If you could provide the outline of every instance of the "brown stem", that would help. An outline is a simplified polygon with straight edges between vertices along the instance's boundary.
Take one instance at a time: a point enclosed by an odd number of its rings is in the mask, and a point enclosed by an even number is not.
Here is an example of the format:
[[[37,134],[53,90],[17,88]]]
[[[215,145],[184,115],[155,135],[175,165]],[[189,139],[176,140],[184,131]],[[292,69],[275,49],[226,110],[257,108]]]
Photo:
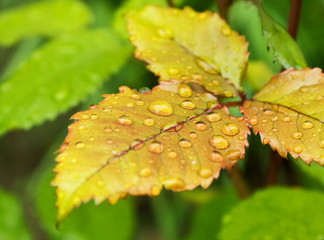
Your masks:
[[[232,4],[233,0],[217,0],[217,3],[220,16],[224,19],[227,20],[228,14],[228,9],[231,4]]]
[[[171,7],[175,7],[173,0],[167,0],[168,6]]]
[[[284,159],[275,151],[273,151],[270,153],[268,165],[267,172],[266,184],[267,186],[274,185],[278,182],[277,181],[282,163]]]
[[[291,36],[295,39],[296,39],[298,29],[300,14],[301,10],[302,0],[291,0],[290,11],[288,27],[288,31]]]
[[[237,192],[238,196],[242,199],[249,197],[251,193],[244,179],[240,170],[239,170],[237,166],[233,167],[229,173],[229,176]]]

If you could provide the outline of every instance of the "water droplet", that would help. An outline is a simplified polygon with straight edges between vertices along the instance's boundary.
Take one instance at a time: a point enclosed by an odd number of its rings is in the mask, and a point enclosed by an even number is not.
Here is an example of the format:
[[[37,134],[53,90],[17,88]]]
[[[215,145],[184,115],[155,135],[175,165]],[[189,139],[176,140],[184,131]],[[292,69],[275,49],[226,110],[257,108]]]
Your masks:
[[[171,177],[169,178],[168,178],[163,181],[163,186],[164,184],[165,188],[170,190],[172,189],[183,188],[185,185],[184,181],[180,178],[176,177]]]
[[[269,122],[265,119],[264,118],[261,122],[264,124],[268,123]]]
[[[216,122],[222,119],[221,118],[221,117],[218,113],[212,112],[208,114],[207,115],[206,117],[209,122]]]
[[[234,124],[228,123],[230,124],[223,125],[222,130],[222,132],[226,135],[230,136],[234,136],[238,134],[239,133],[239,129],[236,124]]]
[[[275,117],[271,118],[271,122],[272,121],[274,122],[278,120],[278,116],[273,116]]]
[[[241,150],[237,149],[234,149],[227,151],[225,155],[228,159],[233,160],[233,161],[239,159],[241,155]]]
[[[162,189],[161,187],[157,185],[153,185],[151,188],[151,195],[154,196],[158,196],[160,193]]]
[[[82,142],[80,141],[76,143],[75,146],[77,149],[83,149],[85,146],[86,145]]]
[[[172,159],[176,158],[177,157],[177,153],[175,151],[172,151],[168,152],[168,157]]]
[[[304,123],[303,121],[302,128],[305,129],[309,129],[313,128],[313,124],[309,121],[305,121]]]
[[[225,97],[233,97],[233,92],[227,90],[225,91],[224,92]]]
[[[133,108],[134,106],[134,104],[130,102],[129,103],[128,102],[126,106],[129,108]]]
[[[142,93],[146,93],[151,91],[151,89],[147,87],[143,87],[139,89],[139,92]]]
[[[303,136],[303,134],[299,132],[295,132],[297,133],[293,133],[292,136],[294,139],[301,139]]]
[[[194,139],[198,137],[198,134],[195,132],[190,132],[189,137],[190,135],[190,138]]]
[[[139,106],[145,105],[144,104],[144,102],[142,101],[136,101],[136,105]]]
[[[142,169],[141,169],[139,174],[140,174],[141,177],[147,177],[151,175],[151,169],[149,168],[144,168]]]
[[[229,26],[228,25],[224,25],[221,27],[221,31],[222,35],[227,36],[231,35],[231,30]]]
[[[136,100],[140,100],[140,96],[138,94],[134,94],[133,93],[132,98]]]
[[[168,73],[171,75],[175,75],[179,74],[180,70],[179,72],[179,69],[172,67],[168,69]]]
[[[76,164],[77,163],[77,159],[73,158],[71,161],[72,164]]]
[[[290,122],[291,120],[291,118],[287,116],[285,117],[283,117],[282,120],[284,122]]]
[[[79,130],[84,130],[85,128],[85,126],[84,125],[80,125],[79,128]]]
[[[324,140],[321,140],[319,144],[320,146],[320,147],[324,148]]]
[[[180,105],[182,108],[186,109],[191,110],[195,109],[196,106],[195,105],[192,101],[188,100],[185,100],[181,102]]]
[[[95,140],[95,138],[94,137],[90,137],[89,140],[90,142],[94,142]]]
[[[264,138],[262,142],[265,146],[267,144],[270,143],[270,139],[266,138]]]
[[[270,109],[266,109],[263,111],[263,115],[267,116],[271,116],[275,113]]]
[[[250,125],[252,125],[253,126],[258,124],[258,123],[257,119],[253,117],[253,119],[252,117],[249,121]]]
[[[165,131],[168,130],[173,130],[175,129],[170,129],[175,127],[179,124],[178,123],[177,121],[172,121],[170,122],[169,122],[162,126],[161,129]]]
[[[201,81],[202,80],[202,76],[199,74],[193,74],[192,77],[194,80]]]
[[[105,107],[104,106],[103,111],[106,112],[110,113],[111,111],[110,107]]]
[[[179,142],[179,146],[184,147],[182,148],[187,148],[191,147],[192,143],[191,145],[191,142],[185,139],[181,139]]]
[[[158,28],[157,32],[160,37],[163,38],[168,39],[172,39],[173,37],[173,33],[169,28],[165,27],[163,28]]]
[[[82,119],[86,120],[90,118],[88,114],[83,114],[82,117]]]
[[[299,88],[299,91],[303,93],[310,91],[309,90],[309,88],[305,86],[303,86]]]
[[[152,142],[149,146],[148,148],[150,152],[158,154],[162,152],[164,147],[163,146],[161,143],[157,142]]]
[[[158,100],[153,102],[149,105],[149,111],[156,115],[161,116],[169,116],[173,114],[173,109],[171,105],[167,102],[162,100]]]
[[[196,56],[195,61],[196,63],[202,70],[207,72],[211,74],[219,74],[219,66],[218,66],[214,63],[215,64],[210,64],[206,62],[200,58],[197,58]]]
[[[201,168],[198,172],[198,175],[203,178],[208,178],[212,176],[212,170],[210,168],[205,167]]]
[[[221,154],[220,153],[216,151],[213,151],[209,153],[209,158],[211,161],[220,163],[223,162],[223,158]]]
[[[302,147],[300,146],[295,146],[293,150],[294,152],[298,154],[302,152]]]
[[[223,137],[222,136],[218,136],[216,135],[209,139],[209,142],[212,147],[219,149],[226,149],[229,145],[228,141]]]
[[[111,127],[108,126],[104,128],[104,132],[109,133],[111,133],[113,131]]]
[[[113,140],[109,139],[106,139],[106,143],[110,145],[113,144]]]
[[[194,127],[195,127],[196,130],[202,131],[207,129],[207,125],[203,122],[201,121],[197,121],[199,122],[196,122]]]
[[[184,97],[191,97],[192,95],[192,90],[188,85],[181,83],[178,87],[177,91],[179,95],[179,96]]]
[[[132,124],[132,120],[129,119],[125,116],[127,115],[122,115],[124,116],[119,117],[117,121],[119,124],[126,126],[128,126]]]
[[[144,120],[144,125],[149,126],[155,125],[153,124],[155,123],[154,119],[150,118],[148,118]]]
[[[272,130],[273,132],[277,132],[279,130],[277,128],[273,128]]]
[[[90,120],[97,120],[98,118],[99,117],[95,114],[92,114],[90,118],[92,119]]]
[[[100,181],[97,181],[97,186],[99,187],[103,187],[104,186],[104,182],[102,180],[98,180]]]

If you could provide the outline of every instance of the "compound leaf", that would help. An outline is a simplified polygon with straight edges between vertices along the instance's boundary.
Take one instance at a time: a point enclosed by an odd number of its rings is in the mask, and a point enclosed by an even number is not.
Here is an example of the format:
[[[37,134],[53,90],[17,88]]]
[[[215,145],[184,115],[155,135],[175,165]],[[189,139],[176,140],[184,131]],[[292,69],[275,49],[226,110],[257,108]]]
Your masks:
[[[298,45],[285,29],[285,28],[278,23],[262,8],[261,4],[257,3],[256,5],[258,10],[261,21],[264,36],[266,37],[268,47],[272,49],[274,54],[275,60],[278,60],[286,69],[291,68],[299,69],[308,67],[302,52]]]
[[[55,37],[63,33],[74,32],[83,28],[90,21],[91,17],[90,11],[87,8],[82,2],[74,0],[55,0],[53,1],[44,1],[25,5],[4,11],[0,15],[0,44],[8,46],[13,44],[23,38],[37,35],[41,35]]]
[[[313,161],[324,166],[324,76],[320,68],[308,69],[299,70],[288,70],[272,78],[269,83],[254,96],[252,100],[245,101],[244,105],[241,109],[249,121],[255,134],[259,133],[264,144],[268,144],[282,156],[286,157],[288,152],[295,158],[300,157],[304,162],[308,164]]]
[[[258,192],[252,197],[233,208],[231,212],[224,217],[221,231],[217,238],[221,240],[232,240],[249,239],[253,240],[264,239],[293,239],[297,240],[310,239],[322,239],[324,235],[323,222],[324,218],[323,216],[324,206],[316,203],[324,202],[324,195],[319,192],[300,189],[291,189],[279,187],[265,189]]]
[[[129,194],[134,195],[146,195],[155,196],[159,194],[163,186],[167,189],[178,191],[190,190],[200,185],[204,188],[208,187],[214,178],[218,177],[221,168],[229,168],[244,156],[245,148],[248,144],[246,138],[249,131],[244,118],[229,117],[227,108],[222,108],[214,96],[208,93],[201,94],[192,91],[188,85],[174,81],[162,82],[151,91],[139,93],[126,87],[121,87],[119,94],[106,95],[105,99],[97,105],[91,106],[89,110],[77,113],[71,117],[77,121],[69,126],[69,133],[64,142],[56,159],[58,163],[54,170],[57,174],[53,182],[57,189],[58,222],[60,221],[75,207],[94,198],[95,202],[99,203],[106,199],[113,203]]]
[[[71,35],[58,38],[46,44],[32,54],[26,61],[22,63],[14,73],[0,85],[0,135],[6,131],[11,129],[20,128],[27,129],[34,125],[39,124],[48,119],[53,119],[57,114],[66,110],[70,107],[75,105],[89,93],[95,90],[109,74],[118,70],[127,59],[128,55],[116,36],[111,32],[104,29],[95,29],[76,34]]]
[[[198,13],[187,7],[183,10],[151,6],[147,6],[141,12],[130,12],[127,16],[129,23],[128,28],[131,35],[130,39],[136,47],[136,57],[145,61],[149,64],[148,68],[163,80],[173,79],[186,82],[191,81],[204,85],[205,88],[215,94],[230,97],[238,95],[237,89],[241,89],[241,84],[246,67],[248,57],[247,48],[247,44],[242,36],[231,30],[224,20],[221,19],[216,13],[206,12]]]

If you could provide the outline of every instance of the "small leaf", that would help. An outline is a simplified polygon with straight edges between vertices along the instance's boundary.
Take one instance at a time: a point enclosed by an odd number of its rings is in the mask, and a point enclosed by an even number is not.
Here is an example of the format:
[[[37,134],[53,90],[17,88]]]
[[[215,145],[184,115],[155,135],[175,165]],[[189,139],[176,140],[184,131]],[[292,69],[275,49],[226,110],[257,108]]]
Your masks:
[[[245,101],[243,108],[241,108],[247,118],[255,134],[259,133],[264,144],[269,144],[273,150],[276,150],[281,156],[286,157],[288,152],[295,158],[300,157],[304,162],[308,164],[313,161],[324,166],[324,76],[320,68],[311,69],[307,69],[294,71],[290,69],[272,78],[270,82],[250,100]]]
[[[324,208],[323,204],[317,204],[324,201],[324,195],[318,192],[301,189],[292,189],[276,187],[277,188],[270,188],[257,192],[254,196],[234,207],[230,213],[223,218],[222,230],[216,239],[225,240],[234,240],[249,239],[253,240],[260,239],[292,239],[296,240],[313,239],[323,239],[324,235],[323,222],[324,218],[323,216]]]
[[[82,2],[74,0],[54,0],[52,1],[47,1],[28,4],[8,10],[4,11],[0,14],[0,44],[8,46],[13,44],[25,37],[40,35],[55,37],[61,34],[69,32],[74,32],[83,28],[91,19],[90,13],[86,6]]]
[[[71,210],[82,202],[88,202],[92,197],[97,204],[106,199],[113,203],[129,194],[134,195],[146,195],[155,196],[159,194],[163,186],[167,189],[178,191],[190,190],[200,185],[204,188],[208,187],[214,179],[218,177],[221,168],[229,168],[236,163],[239,158],[243,158],[245,148],[248,144],[246,138],[249,131],[243,118],[229,117],[227,108],[221,108],[213,95],[206,93],[202,94],[193,92],[189,86],[175,81],[163,82],[152,90],[141,93],[132,90],[127,87],[121,87],[119,94],[106,95],[105,99],[96,106],[91,106],[89,110],[78,113],[71,117],[77,121],[69,126],[69,133],[60,149],[60,153],[56,160],[58,164],[54,170],[57,174],[53,182],[57,189],[58,222],[62,220]]]
[[[52,119],[58,114],[77,104],[81,100],[89,93],[95,90],[109,74],[118,70],[127,59],[128,55],[128,51],[125,52],[117,37],[112,33],[103,29],[95,29],[97,30],[86,31],[79,34],[61,37],[50,42],[35,52],[24,62],[19,67],[13,74],[0,85],[0,135],[6,131],[11,129],[20,128],[27,129],[34,125],[39,124],[48,119]]]
[[[31,239],[30,233],[28,231],[24,222],[23,210],[18,201],[15,197],[7,193],[0,189],[0,216],[1,214],[0,223],[0,239],[9,240],[27,240]]]
[[[262,25],[263,33],[267,39],[267,43],[269,48],[273,49],[274,56],[275,60],[278,60],[286,69],[291,68],[299,69],[308,67],[302,52],[297,44],[294,40],[285,29],[285,28],[278,23],[262,8],[261,4],[256,4],[258,10]]]
[[[231,30],[224,20],[223,20],[215,13],[208,12],[198,13],[188,7],[183,10],[168,8],[164,8],[148,6],[139,12],[130,12],[127,16],[129,23],[128,27],[131,35],[130,39],[136,47],[136,57],[145,61],[149,64],[148,68],[153,72],[160,77],[162,81],[173,79],[186,82],[190,81],[202,84],[208,90],[216,94],[222,95],[226,97],[237,96],[237,89],[241,89],[241,84],[246,67],[248,57],[247,48],[247,44],[244,39],[235,32]]]
[[[262,61],[249,61],[246,74],[246,82],[254,89],[252,90],[258,91],[267,83],[272,76],[274,76],[274,72]]]

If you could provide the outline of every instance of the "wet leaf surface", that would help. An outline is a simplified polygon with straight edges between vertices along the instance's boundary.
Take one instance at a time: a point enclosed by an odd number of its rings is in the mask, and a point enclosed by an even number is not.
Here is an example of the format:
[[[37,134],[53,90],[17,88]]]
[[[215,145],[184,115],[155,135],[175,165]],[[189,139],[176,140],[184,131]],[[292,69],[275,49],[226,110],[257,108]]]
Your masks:
[[[202,84],[208,90],[215,94],[230,97],[237,95],[237,89],[241,89],[242,79],[246,69],[248,55],[247,50],[247,44],[242,36],[231,30],[224,20],[221,19],[216,13],[206,12],[198,13],[187,7],[183,10],[168,8],[164,8],[148,6],[139,12],[130,12],[127,16],[129,23],[128,28],[131,35],[130,40],[136,47],[135,56],[140,59],[145,61],[149,64],[148,68],[163,80],[173,79],[186,82],[190,81]]]
[[[87,202],[93,198],[97,204],[106,199],[112,204],[128,195],[147,195],[154,196],[158,195],[163,187],[176,191],[190,190],[200,185],[206,189],[217,176],[222,168],[231,168],[239,158],[244,158],[245,146],[249,146],[246,139],[249,132],[244,118],[229,117],[227,108],[221,108],[214,96],[208,93],[202,94],[194,92],[188,85],[175,81],[163,82],[152,90],[139,93],[126,87],[121,87],[119,94],[106,95],[105,99],[98,105],[90,106],[89,110],[77,113],[71,118],[78,121],[69,126],[69,133],[60,149],[60,153],[56,159],[58,163],[54,170],[57,174],[53,182],[57,189],[58,222],[62,220],[71,210],[82,202]]]

